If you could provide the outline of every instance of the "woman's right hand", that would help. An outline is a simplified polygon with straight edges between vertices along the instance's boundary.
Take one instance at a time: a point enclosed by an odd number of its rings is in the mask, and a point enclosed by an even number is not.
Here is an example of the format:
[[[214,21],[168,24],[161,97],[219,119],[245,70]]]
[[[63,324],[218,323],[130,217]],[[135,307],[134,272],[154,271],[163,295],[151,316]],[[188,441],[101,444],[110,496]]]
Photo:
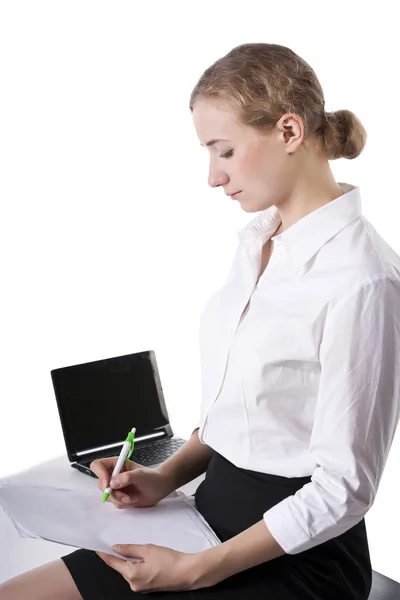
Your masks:
[[[103,493],[108,486],[114,488],[107,501],[114,504],[118,509],[127,508],[131,506],[140,507],[148,507],[153,506],[172,492],[171,485],[165,478],[157,468],[151,468],[140,465],[132,461],[128,460],[124,462],[124,469],[115,479],[119,479],[120,485],[118,486],[113,479],[110,483],[111,475],[118,460],[118,456],[94,460],[90,465],[90,469],[99,477],[98,487]],[[126,503],[122,500],[126,498]]]

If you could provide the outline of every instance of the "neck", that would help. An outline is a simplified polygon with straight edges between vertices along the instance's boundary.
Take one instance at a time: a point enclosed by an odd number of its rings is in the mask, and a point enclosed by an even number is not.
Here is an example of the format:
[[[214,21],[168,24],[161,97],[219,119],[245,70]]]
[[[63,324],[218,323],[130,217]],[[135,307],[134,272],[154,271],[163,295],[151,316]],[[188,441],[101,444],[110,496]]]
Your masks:
[[[299,156],[299,161],[296,167],[296,175],[294,178],[295,184],[290,186],[280,199],[279,203],[274,203],[279,211],[281,222],[279,233],[282,233],[299,220],[313,211],[343,195],[343,191],[335,180],[328,161],[310,153],[303,157]]]

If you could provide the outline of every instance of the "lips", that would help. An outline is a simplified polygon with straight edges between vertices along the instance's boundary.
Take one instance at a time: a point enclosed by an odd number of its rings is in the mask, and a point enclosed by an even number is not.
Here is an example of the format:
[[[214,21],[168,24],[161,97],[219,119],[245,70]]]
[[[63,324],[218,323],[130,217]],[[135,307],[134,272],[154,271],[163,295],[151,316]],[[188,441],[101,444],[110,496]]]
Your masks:
[[[237,195],[241,193],[241,191],[239,191],[231,195],[231,198],[235,198]]]

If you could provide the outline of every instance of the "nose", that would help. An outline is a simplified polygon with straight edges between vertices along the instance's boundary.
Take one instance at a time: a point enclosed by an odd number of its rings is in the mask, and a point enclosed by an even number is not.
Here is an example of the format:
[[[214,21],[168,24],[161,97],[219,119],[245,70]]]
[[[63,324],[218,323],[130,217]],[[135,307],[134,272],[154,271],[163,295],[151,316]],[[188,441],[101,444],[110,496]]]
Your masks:
[[[219,187],[219,186],[227,184],[229,180],[229,178],[226,173],[225,174],[222,170],[213,168],[210,166],[208,179],[208,183],[210,187]]]

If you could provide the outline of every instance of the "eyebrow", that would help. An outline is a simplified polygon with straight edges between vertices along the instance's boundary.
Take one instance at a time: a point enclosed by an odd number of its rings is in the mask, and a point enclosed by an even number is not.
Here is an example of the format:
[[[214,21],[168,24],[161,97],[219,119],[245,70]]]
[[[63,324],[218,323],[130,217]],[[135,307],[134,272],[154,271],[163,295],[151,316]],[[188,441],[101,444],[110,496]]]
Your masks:
[[[207,148],[213,145],[218,142],[226,142],[230,140],[220,139],[213,139],[206,143]],[[204,147],[203,143],[202,145],[201,143],[200,145]]]

